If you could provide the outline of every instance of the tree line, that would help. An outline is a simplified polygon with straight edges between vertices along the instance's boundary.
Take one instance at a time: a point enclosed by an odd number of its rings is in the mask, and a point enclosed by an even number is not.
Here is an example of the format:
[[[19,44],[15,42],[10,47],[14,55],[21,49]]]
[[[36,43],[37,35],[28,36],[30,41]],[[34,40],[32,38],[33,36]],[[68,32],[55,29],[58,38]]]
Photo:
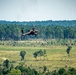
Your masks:
[[[38,31],[38,36],[34,36],[30,35],[32,36],[25,35],[27,36],[23,36],[23,40],[31,38],[36,38],[49,39],[49,38],[54,39],[58,39],[56,38],[63,39],[70,39],[68,38],[72,39],[76,39],[76,26],[65,26],[55,25],[57,26],[53,25],[47,25],[49,26],[44,25],[46,26],[40,25],[36,25],[35,27]],[[0,24],[0,40],[21,40],[21,30],[23,29],[26,34],[29,30],[33,29],[32,28],[32,24],[31,26],[29,25],[23,25],[9,24]]]
[[[25,21],[21,22],[17,21],[10,21],[0,20],[0,24],[8,24],[12,25],[10,24],[15,25],[15,24],[18,25],[33,25],[31,24],[37,25],[41,25],[45,26],[52,25],[50,26],[54,25],[67,26],[76,26],[76,20],[57,20],[59,21],[55,20],[56,21],[51,20],[41,21]]]

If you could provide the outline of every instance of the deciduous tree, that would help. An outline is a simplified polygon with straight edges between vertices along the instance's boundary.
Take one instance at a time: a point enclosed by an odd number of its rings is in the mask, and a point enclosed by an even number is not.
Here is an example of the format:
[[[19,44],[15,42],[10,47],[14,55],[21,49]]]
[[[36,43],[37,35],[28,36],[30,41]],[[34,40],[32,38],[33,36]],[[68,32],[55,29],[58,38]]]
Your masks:
[[[73,47],[69,46],[68,47],[66,51],[68,55],[69,56],[71,48]]]
[[[26,52],[24,51],[22,51],[20,52],[21,60],[24,60],[24,58],[26,54]]]

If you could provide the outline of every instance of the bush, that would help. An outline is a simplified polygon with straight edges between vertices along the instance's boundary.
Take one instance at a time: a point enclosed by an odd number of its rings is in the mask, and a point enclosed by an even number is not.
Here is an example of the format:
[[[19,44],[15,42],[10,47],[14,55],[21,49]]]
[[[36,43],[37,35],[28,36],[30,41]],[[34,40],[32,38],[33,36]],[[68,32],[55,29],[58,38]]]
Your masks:
[[[65,73],[67,71],[63,68],[61,68],[58,70],[58,74],[61,75]]]

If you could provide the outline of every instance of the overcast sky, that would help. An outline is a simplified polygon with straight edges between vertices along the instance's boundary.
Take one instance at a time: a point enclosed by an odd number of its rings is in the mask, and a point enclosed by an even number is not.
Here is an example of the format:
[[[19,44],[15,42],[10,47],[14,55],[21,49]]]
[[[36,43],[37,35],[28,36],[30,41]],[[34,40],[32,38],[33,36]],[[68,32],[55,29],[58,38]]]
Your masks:
[[[0,0],[0,20],[16,21],[36,21],[40,20],[38,21],[45,20],[76,20],[76,0]]]

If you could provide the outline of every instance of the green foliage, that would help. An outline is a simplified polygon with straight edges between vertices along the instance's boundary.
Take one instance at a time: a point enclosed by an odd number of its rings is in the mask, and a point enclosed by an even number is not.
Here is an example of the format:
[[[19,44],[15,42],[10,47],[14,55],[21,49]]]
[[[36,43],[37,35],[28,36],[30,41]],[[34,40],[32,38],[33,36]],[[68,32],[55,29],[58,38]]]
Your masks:
[[[36,29],[38,30],[38,36],[36,37],[29,36],[25,36],[24,35],[23,40],[33,38],[37,38],[50,39],[48,38],[55,39],[59,39],[57,38],[62,39],[71,39],[69,38],[74,39],[76,39],[76,33],[75,35],[76,31],[76,26],[75,25],[73,26],[71,25],[70,27],[69,25],[67,26],[59,25],[63,23],[61,23],[54,25],[56,24],[52,25],[50,22],[48,26],[46,22],[46,25],[43,24],[45,23],[36,25]],[[8,23],[6,25],[5,21],[4,23],[0,23],[0,40],[21,40],[21,30],[23,27],[24,31],[25,32],[29,32],[27,31],[33,29],[31,28],[33,27],[29,26],[33,24],[29,23],[31,24],[29,25],[30,24],[25,25],[21,24],[23,25],[20,24],[19,26],[19,24],[11,23],[12,24]],[[74,22],[73,20],[72,24]]]
[[[4,75],[8,74],[9,70],[9,68],[8,70],[5,66],[2,71],[2,74]]]
[[[8,59],[7,59],[3,62],[3,66],[6,66],[4,67],[9,68],[10,63]]]
[[[20,52],[21,60],[24,60],[24,58],[26,54],[26,52],[24,51],[22,51]]]
[[[76,69],[72,68],[69,68],[68,72],[72,75],[75,75],[76,73]]]
[[[24,64],[22,65],[19,64],[19,65],[14,68],[15,67],[11,68],[11,66],[8,68],[4,66],[1,68],[0,66],[0,75],[76,75],[76,69],[75,68],[71,68],[67,69],[61,68],[57,70],[51,71],[47,70],[47,66],[43,66],[43,72],[39,71],[36,71],[36,70],[29,67],[24,66]],[[9,69],[10,68],[12,69]]]
[[[46,54],[46,50],[42,51],[43,50],[40,50],[33,53],[33,54],[36,59],[38,56],[42,57],[40,56],[45,56]]]
[[[7,74],[10,75],[21,75],[21,71],[17,69],[13,69]]]
[[[21,66],[23,65],[19,65],[15,67],[15,69],[19,69],[22,73],[23,72],[26,70],[26,67]]]
[[[67,71],[63,68],[61,68],[58,70],[58,74],[61,75],[65,75],[63,74]]]
[[[39,50],[38,53],[39,56],[43,56],[44,54],[42,50]]]
[[[38,52],[34,52],[33,54],[36,59],[38,55]]]
[[[47,67],[45,66],[43,66],[43,73],[45,73],[47,69]]]
[[[20,66],[16,66],[16,69],[19,69],[22,73],[22,75],[39,75],[37,71],[34,69],[30,69],[30,67],[27,68],[23,66],[18,65]]]
[[[72,47],[70,46],[69,45],[66,51],[69,57],[69,55],[70,51]]]

